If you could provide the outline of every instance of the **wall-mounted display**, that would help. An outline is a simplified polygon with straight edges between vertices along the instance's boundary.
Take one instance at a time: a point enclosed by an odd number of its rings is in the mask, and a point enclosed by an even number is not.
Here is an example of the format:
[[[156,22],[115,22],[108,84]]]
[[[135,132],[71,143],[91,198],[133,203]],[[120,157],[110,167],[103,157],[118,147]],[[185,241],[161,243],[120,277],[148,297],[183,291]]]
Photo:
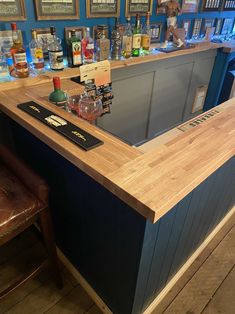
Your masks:
[[[230,11],[235,10],[235,0],[225,0],[223,4],[223,10],[226,11]]]
[[[152,23],[150,24],[151,32],[151,43],[156,43],[160,42],[162,29],[162,23]]]
[[[202,11],[217,11],[221,8],[223,1],[224,0],[203,0],[202,9]]]
[[[141,14],[145,14],[149,11],[151,14],[152,12],[152,0],[126,0],[126,16],[130,15],[134,15],[137,13]]]
[[[183,20],[182,25],[183,29],[184,27],[185,33],[185,39],[189,39],[190,33],[191,19],[185,19],[187,20]]]
[[[205,34],[208,27],[209,28],[210,28],[214,26],[215,20],[216,19],[211,18],[207,18],[203,20],[203,28],[202,33]]]
[[[201,27],[202,23],[202,19],[200,17],[199,19],[195,19],[194,22],[193,30],[192,35],[192,37],[196,39],[197,38],[200,36]]]
[[[182,13],[197,13],[198,11],[199,4],[200,0],[183,0],[182,3]]]
[[[26,20],[25,5],[24,0],[0,0],[0,21],[13,21]]]
[[[98,17],[118,17],[120,14],[120,0],[86,0],[86,12],[87,18]]]
[[[221,35],[227,35],[231,33],[232,33],[233,25],[233,23],[234,19],[232,18],[225,18],[223,22],[222,30],[221,31]]]
[[[223,18],[217,18],[216,22],[215,31],[215,35],[220,35],[223,23]]]
[[[79,1],[77,0],[34,0],[37,20],[51,20],[72,19],[78,19],[79,17]]]

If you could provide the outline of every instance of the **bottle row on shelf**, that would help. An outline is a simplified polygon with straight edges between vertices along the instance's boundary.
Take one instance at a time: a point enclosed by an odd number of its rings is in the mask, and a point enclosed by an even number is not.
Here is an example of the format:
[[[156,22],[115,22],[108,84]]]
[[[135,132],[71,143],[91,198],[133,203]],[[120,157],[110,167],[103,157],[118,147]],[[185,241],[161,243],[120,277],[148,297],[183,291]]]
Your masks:
[[[77,35],[76,30],[72,30],[70,36],[66,41],[66,48],[68,64],[69,67],[78,67],[81,65],[109,59],[114,60],[119,60],[122,58],[139,57],[141,53],[148,54],[150,50],[151,32],[149,21],[150,13],[147,11],[145,26],[141,28],[140,15],[136,14],[135,26],[133,28],[130,22],[130,17],[127,17],[127,21],[125,27],[121,29],[118,19],[117,18],[111,34],[111,41],[108,37],[108,30],[106,25],[98,25],[95,41],[91,36],[89,27],[85,28],[85,31],[82,37]],[[56,34],[56,30],[54,26],[50,27],[51,38],[46,47],[42,40],[38,39],[35,31],[32,32],[32,40],[29,45],[33,69],[39,72],[45,67],[45,61],[48,60],[49,68],[56,71],[64,69],[64,58],[61,40]],[[21,33],[17,28],[16,23],[11,23],[12,33],[12,39],[13,43],[5,57],[8,59],[8,66],[10,74],[16,77],[23,78],[29,76],[29,63],[27,60],[26,50],[24,47]]]

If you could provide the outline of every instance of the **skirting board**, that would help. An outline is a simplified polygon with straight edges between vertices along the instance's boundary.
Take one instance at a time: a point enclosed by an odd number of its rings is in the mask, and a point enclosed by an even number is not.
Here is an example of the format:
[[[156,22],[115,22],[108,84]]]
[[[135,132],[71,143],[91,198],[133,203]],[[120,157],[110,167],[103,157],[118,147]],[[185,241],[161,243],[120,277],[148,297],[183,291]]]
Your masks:
[[[166,295],[173,287],[176,283],[182,276],[197,258],[200,255],[210,242],[229,220],[235,212],[235,205],[222,220],[209,235],[205,240],[191,256],[179,270],[166,286],[158,295],[155,299],[143,313],[144,314],[149,314],[153,312],[157,306],[163,299]],[[58,247],[57,249],[58,257],[62,263],[78,282],[88,294],[104,314],[112,314],[112,312],[100,297],[79,272],[65,256]]]

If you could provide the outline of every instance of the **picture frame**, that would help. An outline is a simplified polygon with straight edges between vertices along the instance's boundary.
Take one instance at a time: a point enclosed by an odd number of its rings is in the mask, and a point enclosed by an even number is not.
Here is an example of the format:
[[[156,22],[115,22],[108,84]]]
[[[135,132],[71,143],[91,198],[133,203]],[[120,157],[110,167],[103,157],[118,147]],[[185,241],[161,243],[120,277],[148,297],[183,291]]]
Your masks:
[[[138,13],[142,15],[144,15],[149,11],[151,15],[152,13],[153,0],[141,0],[137,2],[136,0],[126,0],[126,11],[125,15],[128,16],[132,16],[137,14]]]
[[[71,39],[71,31],[74,30],[75,30],[75,33],[77,37],[82,39],[84,36],[84,34],[86,27],[82,26],[75,26],[73,27],[65,27],[64,30],[65,40],[67,41],[70,37]]]
[[[186,19],[182,21],[182,26],[185,30],[185,39],[189,39],[190,37],[190,32],[192,20],[190,19]]]
[[[79,0],[63,0],[62,2],[59,0],[34,0],[34,4],[36,13],[36,19],[39,20],[66,20],[79,19]]]
[[[191,113],[195,113],[199,111],[202,111],[203,109],[206,97],[208,88],[208,85],[204,85],[196,88],[196,91],[194,101],[192,106]]]
[[[108,0],[110,1],[104,0],[86,0],[86,17],[88,18],[107,17],[119,17],[120,15],[120,0]]]
[[[222,6],[223,0],[203,0],[202,5],[202,11],[206,12],[213,11],[220,11],[220,10]]]
[[[192,34],[192,38],[197,38],[199,37],[201,33],[202,19],[203,18],[199,18],[194,20],[194,24]]]
[[[25,1],[23,0],[12,0],[8,2],[4,1],[5,0],[0,0],[0,21],[25,21],[26,19]]]
[[[213,34],[217,35],[220,35],[223,23],[223,18],[217,18],[216,23],[215,29],[215,33]]]
[[[235,1],[233,0],[224,0],[222,8],[223,11],[231,11],[235,10]]]
[[[207,18],[203,19],[203,31],[202,31],[204,35],[206,32],[207,28],[211,28],[214,27],[215,21],[215,19],[213,18]]]
[[[36,32],[36,36],[37,40],[41,41],[42,45],[43,53],[45,59],[48,59],[49,55],[48,54],[48,44],[52,41],[53,37],[51,34],[50,29],[51,28],[35,28],[31,29],[31,34],[34,30]]]
[[[200,0],[182,0],[182,13],[197,13],[198,11]]]
[[[150,23],[151,33],[151,43],[159,43],[161,40],[161,36],[163,24],[160,22],[156,23]]]
[[[1,31],[0,32],[0,51],[7,53],[8,49],[9,51],[13,43],[12,35],[12,31],[10,30],[3,30]],[[19,31],[19,35],[20,35],[22,42],[22,33],[23,32]]]
[[[224,18],[223,23],[223,25],[221,31],[221,35],[227,35],[231,33],[233,28],[233,26],[234,18]]]

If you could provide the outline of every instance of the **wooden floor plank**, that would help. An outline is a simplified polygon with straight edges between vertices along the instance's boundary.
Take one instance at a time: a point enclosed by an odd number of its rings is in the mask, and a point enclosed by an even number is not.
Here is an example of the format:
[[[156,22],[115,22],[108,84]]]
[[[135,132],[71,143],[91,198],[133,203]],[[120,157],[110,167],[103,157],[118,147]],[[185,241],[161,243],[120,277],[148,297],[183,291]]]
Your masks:
[[[205,314],[231,314],[235,313],[235,267],[234,267],[217,291],[202,313]]]
[[[80,285],[76,287],[75,287],[70,293],[66,295],[54,306],[44,313],[51,314],[59,314],[57,313],[64,314],[74,314],[83,313],[87,312],[89,308],[93,305],[93,302],[86,292],[83,289]]]
[[[164,313],[166,314],[199,313],[203,310],[210,299],[216,291],[233,267],[235,263],[235,226],[232,229],[224,239],[212,253],[199,270],[179,294],[166,310]]]
[[[102,314],[101,310],[97,307],[98,306],[94,304],[86,313],[87,314]]]

